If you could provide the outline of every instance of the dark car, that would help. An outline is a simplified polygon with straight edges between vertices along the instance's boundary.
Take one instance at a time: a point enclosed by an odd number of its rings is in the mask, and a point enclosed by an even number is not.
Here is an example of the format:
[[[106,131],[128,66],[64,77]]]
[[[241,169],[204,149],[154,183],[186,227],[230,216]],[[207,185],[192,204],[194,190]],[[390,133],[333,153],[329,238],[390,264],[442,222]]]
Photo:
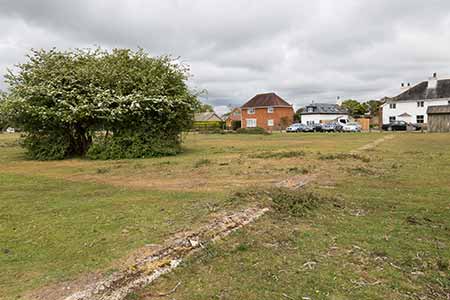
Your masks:
[[[322,131],[325,132],[341,132],[343,127],[343,126],[339,124],[334,122],[329,122],[331,123],[326,123],[322,125]]]
[[[392,131],[407,131],[409,126],[412,130],[420,130],[421,128],[419,125],[408,123],[404,121],[395,121],[388,124],[383,124],[382,127],[383,130]]]
[[[313,132],[321,132],[323,131],[322,126],[322,124],[314,124],[309,126],[311,127]]]

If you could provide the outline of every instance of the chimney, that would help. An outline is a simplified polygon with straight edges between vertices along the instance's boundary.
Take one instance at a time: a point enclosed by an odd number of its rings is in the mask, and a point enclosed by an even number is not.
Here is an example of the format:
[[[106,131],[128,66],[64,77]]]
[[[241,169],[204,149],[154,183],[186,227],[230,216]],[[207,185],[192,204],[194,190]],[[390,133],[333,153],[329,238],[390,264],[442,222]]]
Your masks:
[[[337,98],[336,104],[340,106],[342,105],[342,101],[339,95]]]
[[[409,84],[408,87],[405,83],[401,83],[401,90],[400,88],[401,92],[404,92],[409,89]]]
[[[438,73],[433,73],[433,75],[430,79],[429,77],[428,84],[428,89],[436,89],[438,81],[437,74]]]

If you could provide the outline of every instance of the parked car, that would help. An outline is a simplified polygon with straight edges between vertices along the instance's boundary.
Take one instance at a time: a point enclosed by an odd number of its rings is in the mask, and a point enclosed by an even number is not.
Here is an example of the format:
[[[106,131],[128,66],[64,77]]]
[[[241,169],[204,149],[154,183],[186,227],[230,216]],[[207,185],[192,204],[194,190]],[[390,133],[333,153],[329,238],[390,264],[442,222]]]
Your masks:
[[[313,130],[315,132],[321,132],[323,131],[322,124],[314,124],[310,126]]]
[[[347,124],[343,125],[342,130],[342,131],[347,132],[361,132],[361,125],[359,123],[355,122],[348,122]]]
[[[339,124],[334,122],[332,122],[328,123],[322,124],[322,131],[325,132],[338,132],[342,131],[343,126]]]
[[[293,124],[287,128],[286,127],[286,132],[312,132],[314,131],[313,128],[307,125],[299,123],[294,123],[296,124]]]
[[[421,130],[421,126],[417,124],[408,123],[404,121],[395,121],[388,124],[383,124],[382,127],[383,130],[392,131],[404,131],[408,130],[408,127],[413,130]]]
[[[9,127],[6,129],[7,134],[8,133],[15,133],[16,132],[15,128]]]

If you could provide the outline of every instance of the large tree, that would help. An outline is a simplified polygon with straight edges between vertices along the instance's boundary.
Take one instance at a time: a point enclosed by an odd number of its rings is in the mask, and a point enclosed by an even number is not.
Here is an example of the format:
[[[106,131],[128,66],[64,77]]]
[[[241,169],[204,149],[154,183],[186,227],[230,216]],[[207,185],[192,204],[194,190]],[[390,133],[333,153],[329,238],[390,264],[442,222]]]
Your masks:
[[[379,112],[382,102],[378,100],[370,100],[366,102],[366,103],[368,107],[369,113],[370,111],[371,116],[377,116]]]
[[[0,110],[0,133],[2,133],[6,128],[8,124],[7,119],[5,114]],[[7,94],[0,90],[0,108],[2,104]]]
[[[101,49],[89,50],[59,51],[54,49],[49,51],[43,50],[34,50],[28,57],[28,61],[18,65],[18,72],[10,72],[5,76],[9,89],[6,99],[1,106],[1,110],[11,122],[26,132],[23,143],[32,159],[60,159],[73,156],[83,156],[87,154],[93,158],[130,158],[174,154],[180,150],[181,134],[182,130],[190,126],[194,109],[197,105],[196,97],[190,92],[186,84],[188,73],[187,68],[174,62],[170,57],[151,57],[142,50],[116,49],[109,52]]]
[[[344,101],[343,102],[341,106],[347,109],[351,116],[358,116],[363,115],[368,112],[368,105],[364,103],[360,103],[359,101],[351,99]]]
[[[294,117],[294,121],[299,122],[301,122],[301,112],[302,114],[305,110],[305,108],[303,107],[299,109],[295,112]]]

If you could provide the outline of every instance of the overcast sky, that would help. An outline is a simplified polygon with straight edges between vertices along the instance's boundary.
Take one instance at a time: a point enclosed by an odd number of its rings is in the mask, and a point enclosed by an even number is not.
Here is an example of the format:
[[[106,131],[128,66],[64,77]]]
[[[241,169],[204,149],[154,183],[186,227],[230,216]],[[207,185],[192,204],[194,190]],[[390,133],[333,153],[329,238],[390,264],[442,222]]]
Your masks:
[[[0,71],[3,75],[6,69],[25,59],[24,55],[32,48],[114,47],[143,48],[152,55],[171,54],[191,66],[192,77],[189,85],[197,90],[206,89],[208,94],[204,101],[216,106],[221,112],[226,105],[240,105],[257,93],[273,91],[298,107],[309,102],[335,102],[337,96],[362,100],[379,99],[385,96],[392,96],[399,92],[401,81],[414,83],[426,79],[435,71],[440,76],[450,75],[450,0],[307,0],[122,0],[81,0],[75,1],[51,0],[0,0]],[[0,89],[6,88],[0,78]]]

